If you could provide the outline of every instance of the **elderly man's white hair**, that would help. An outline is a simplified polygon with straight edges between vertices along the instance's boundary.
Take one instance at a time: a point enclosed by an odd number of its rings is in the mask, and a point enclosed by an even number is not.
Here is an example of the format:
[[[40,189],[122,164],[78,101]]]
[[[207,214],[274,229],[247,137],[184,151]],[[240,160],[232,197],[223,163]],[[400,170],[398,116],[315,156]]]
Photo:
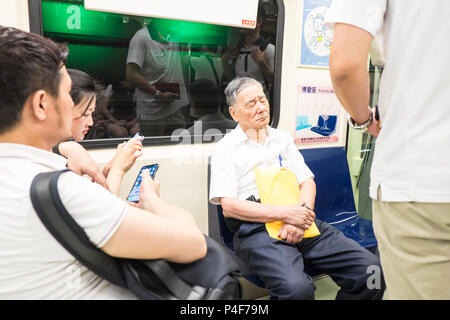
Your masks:
[[[252,78],[246,77],[240,77],[232,80],[227,86],[225,90],[225,95],[229,106],[230,106],[234,107],[237,102],[237,97],[240,91],[247,87],[251,85],[259,85],[262,89],[262,87],[261,83],[256,80]]]

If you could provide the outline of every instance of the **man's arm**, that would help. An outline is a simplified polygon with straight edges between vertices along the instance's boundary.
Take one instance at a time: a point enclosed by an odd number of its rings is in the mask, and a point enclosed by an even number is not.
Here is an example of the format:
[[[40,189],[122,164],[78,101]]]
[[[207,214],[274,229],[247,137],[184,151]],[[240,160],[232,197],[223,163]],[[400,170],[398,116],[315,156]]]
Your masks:
[[[158,90],[155,86],[150,84],[148,80],[141,74],[141,68],[137,64],[133,63],[127,63],[126,68],[126,76],[125,83],[129,86],[139,89],[152,95],[156,95],[159,92],[159,97],[160,100],[167,102],[171,102],[178,97],[178,94],[171,92],[160,92]]]
[[[86,149],[78,143],[74,141],[68,141],[60,143],[57,147],[60,155],[67,159],[67,167],[71,170],[80,175],[87,175],[95,182],[108,189],[108,187],[106,179],[103,175],[96,163],[89,154]]]
[[[367,122],[370,116],[370,112],[368,108],[370,96],[370,80],[367,68],[367,62],[371,44],[373,38],[370,33],[362,29],[348,24],[336,23],[334,30],[333,42],[330,55],[330,70],[331,78],[336,95],[344,108],[358,125]]]
[[[316,193],[316,185],[313,178],[308,178],[299,185],[300,191],[300,195],[299,204],[303,206],[307,206],[309,209],[314,210],[315,201]]]
[[[141,73],[141,68],[135,63],[127,63],[126,66],[126,79],[127,84],[135,88],[137,88],[150,94],[155,95],[158,90],[152,85],[149,82]]]
[[[158,184],[152,180],[147,170],[143,175],[140,197],[140,203],[145,210],[129,206],[125,217],[116,231],[101,249],[108,254],[115,257],[141,259],[166,259],[173,262],[186,263],[200,259],[206,255],[206,242],[195,221],[191,214],[182,208],[172,205],[159,198],[158,191]]]
[[[279,221],[299,227],[306,230],[310,227],[316,215],[311,211],[299,204],[288,206],[267,205],[245,200],[240,200],[235,198],[225,197],[220,199],[220,201],[223,211],[225,217],[233,218],[244,221],[265,223],[270,222]]]
[[[145,259],[165,259],[179,263],[186,263],[195,261],[205,256],[206,252],[206,245],[204,236],[199,230],[192,217],[188,217],[188,212],[177,211],[177,218],[167,217],[160,214],[148,212],[132,206],[129,206],[125,217],[114,234],[101,249],[109,255],[122,258]],[[165,210],[173,210],[173,206],[167,205]]]

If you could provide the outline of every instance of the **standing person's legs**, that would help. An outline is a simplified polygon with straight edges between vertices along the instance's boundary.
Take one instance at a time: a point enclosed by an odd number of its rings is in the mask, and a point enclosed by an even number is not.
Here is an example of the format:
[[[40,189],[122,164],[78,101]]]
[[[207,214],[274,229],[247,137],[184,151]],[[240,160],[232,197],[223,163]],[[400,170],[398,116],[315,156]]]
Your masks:
[[[352,299],[357,300],[382,299],[385,289],[385,285],[381,268],[379,258],[353,240],[347,237],[340,231],[333,227],[329,224],[316,219],[316,223],[321,233],[318,237],[303,239],[298,245],[299,249],[303,254],[305,261],[314,268],[329,275],[336,283],[341,288],[337,294],[336,299]]]
[[[450,299],[450,291],[448,287],[450,281],[450,204],[386,202],[373,200],[373,219],[375,232],[379,245],[380,256],[386,280],[387,290],[387,298],[392,299]]]

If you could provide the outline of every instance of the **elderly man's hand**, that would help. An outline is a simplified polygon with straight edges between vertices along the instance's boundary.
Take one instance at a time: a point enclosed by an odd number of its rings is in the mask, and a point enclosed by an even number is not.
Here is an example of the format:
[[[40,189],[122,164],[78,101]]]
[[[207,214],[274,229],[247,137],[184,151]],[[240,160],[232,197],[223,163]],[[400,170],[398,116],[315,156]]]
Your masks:
[[[283,224],[281,228],[280,229],[278,236],[282,239],[286,241],[287,243],[294,244],[301,242],[303,238],[305,229],[304,231],[302,228],[287,224]]]
[[[311,210],[306,207],[299,204],[288,206],[281,206],[280,208],[282,211],[283,218],[282,220],[285,224],[289,224],[300,228],[304,230],[308,230],[314,221],[315,217],[315,213]]]

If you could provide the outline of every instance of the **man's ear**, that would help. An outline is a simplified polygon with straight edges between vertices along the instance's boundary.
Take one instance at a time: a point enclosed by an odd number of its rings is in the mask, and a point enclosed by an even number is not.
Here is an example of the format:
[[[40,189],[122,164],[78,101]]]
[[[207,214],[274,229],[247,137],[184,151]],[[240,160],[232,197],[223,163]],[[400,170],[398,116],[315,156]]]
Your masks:
[[[46,91],[42,90],[38,90],[32,94],[29,101],[32,115],[37,119],[42,121],[47,119],[49,109],[50,105],[50,97],[48,93]]]
[[[239,120],[236,109],[232,106],[229,106],[229,112],[231,116],[235,122],[239,122]]]

